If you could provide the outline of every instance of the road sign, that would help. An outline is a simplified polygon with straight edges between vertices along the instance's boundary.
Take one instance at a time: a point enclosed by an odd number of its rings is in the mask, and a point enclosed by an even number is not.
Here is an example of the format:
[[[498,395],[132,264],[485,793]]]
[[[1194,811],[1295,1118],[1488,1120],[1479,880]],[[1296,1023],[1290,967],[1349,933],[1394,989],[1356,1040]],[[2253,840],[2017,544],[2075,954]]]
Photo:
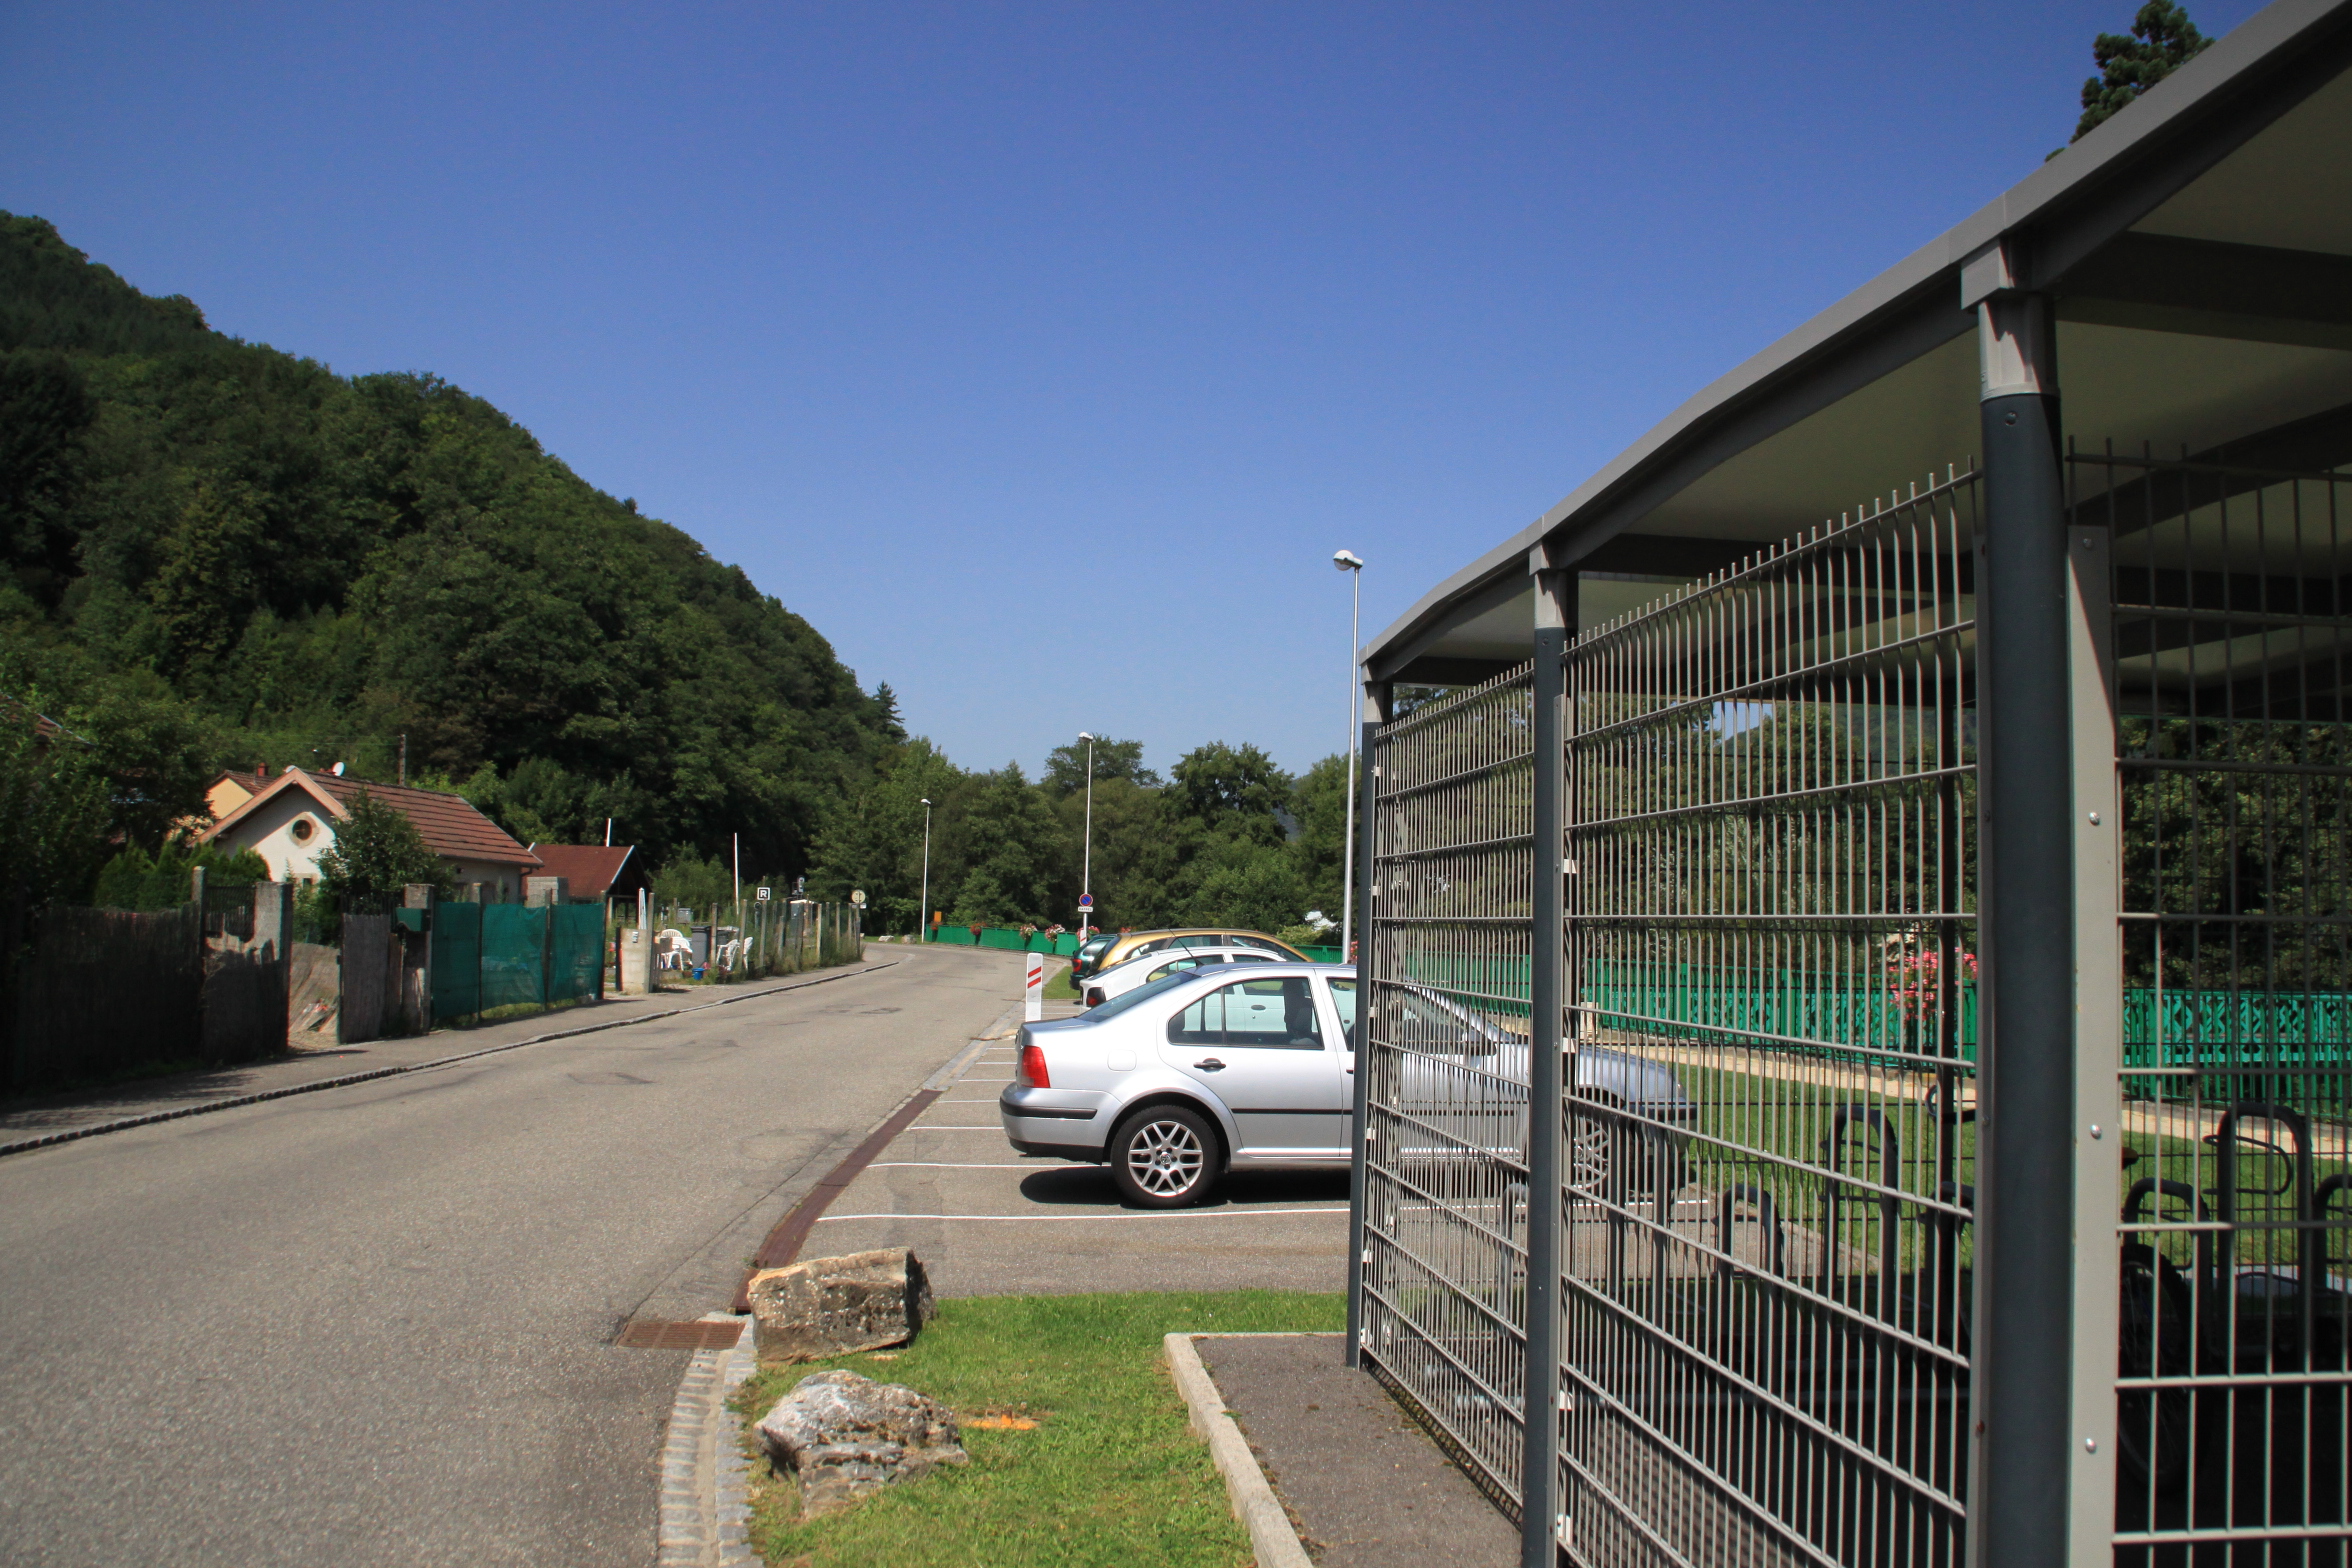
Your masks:
[[[771,900],[771,890],[769,886],[761,885],[756,890],[756,897],[758,902],[766,902]]]
[[[1082,894],[1078,902],[1078,906],[1081,911],[1091,911],[1094,907],[1094,901],[1090,893]]]

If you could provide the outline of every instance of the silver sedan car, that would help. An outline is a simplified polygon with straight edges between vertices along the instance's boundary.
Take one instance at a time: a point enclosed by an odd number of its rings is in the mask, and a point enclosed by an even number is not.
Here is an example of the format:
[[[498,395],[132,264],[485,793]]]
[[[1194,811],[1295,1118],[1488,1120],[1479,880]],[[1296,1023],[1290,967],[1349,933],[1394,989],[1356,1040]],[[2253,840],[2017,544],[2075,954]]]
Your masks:
[[[1018,1036],[1016,1076],[998,1102],[1006,1135],[1017,1151],[1107,1163],[1125,1199],[1142,1207],[1173,1208],[1203,1200],[1227,1169],[1344,1169],[1350,1162],[1357,982],[1353,966],[1285,963],[1210,967],[1174,973],[1108,1000],[1080,1017],[1024,1025]],[[1382,1034],[1401,1045],[1397,1102],[1456,1148],[1515,1148],[1524,1136],[1527,1042],[1432,990],[1392,987]],[[1578,1098],[1618,1108],[1650,1124],[1686,1125],[1696,1109],[1670,1070],[1631,1054],[1587,1046],[1576,1054]],[[1662,1193],[1679,1184],[1679,1155],[1651,1150],[1637,1176],[1631,1159],[1611,1156],[1630,1126],[1571,1149],[1572,1183],[1581,1186],[1631,1178]]]
[[[1143,985],[1175,973],[1221,964],[1277,962],[1277,956],[1251,947],[1222,946],[1159,951],[1117,964],[1091,975],[1084,981],[1084,1001],[1091,1008]]]

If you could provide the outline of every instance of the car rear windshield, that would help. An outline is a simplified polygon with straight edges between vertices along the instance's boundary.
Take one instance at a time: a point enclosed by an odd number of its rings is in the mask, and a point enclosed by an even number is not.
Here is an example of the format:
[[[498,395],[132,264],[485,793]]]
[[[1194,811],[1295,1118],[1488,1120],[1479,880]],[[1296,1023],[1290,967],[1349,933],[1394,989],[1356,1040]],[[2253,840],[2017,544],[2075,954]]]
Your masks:
[[[1146,983],[1133,990],[1094,1006],[1081,1016],[1089,1022],[1099,1022],[1115,1017],[1150,997],[1163,993],[1196,977],[1200,971],[1186,969]]]

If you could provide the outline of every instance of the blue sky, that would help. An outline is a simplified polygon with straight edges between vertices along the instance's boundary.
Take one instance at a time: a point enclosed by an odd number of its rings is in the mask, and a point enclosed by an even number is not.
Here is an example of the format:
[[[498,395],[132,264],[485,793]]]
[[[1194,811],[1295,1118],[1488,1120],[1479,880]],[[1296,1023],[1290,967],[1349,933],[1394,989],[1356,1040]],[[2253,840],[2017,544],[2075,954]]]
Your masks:
[[[217,327],[355,372],[427,369],[499,404],[591,482],[685,528],[823,631],[864,683],[890,682],[910,723],[965,765],[1036,764],[1078,729],[1142,739],[1158,766],[1203,741],[1257,742],[1294,769],[1345,744],[1348,604],[1332,551],[1362,554],[1367,637],[1462,562],[1533,519],[1693,391],[2020,179],[2069,135],[2094,33],[2127,27],[2134,0],[1756,5],[171,4],[18,0],[0,9],[0,208],[39,214],[147,292],[191,295]],[[2256,7],[2194,0],[2193,18],[2217,35]]]

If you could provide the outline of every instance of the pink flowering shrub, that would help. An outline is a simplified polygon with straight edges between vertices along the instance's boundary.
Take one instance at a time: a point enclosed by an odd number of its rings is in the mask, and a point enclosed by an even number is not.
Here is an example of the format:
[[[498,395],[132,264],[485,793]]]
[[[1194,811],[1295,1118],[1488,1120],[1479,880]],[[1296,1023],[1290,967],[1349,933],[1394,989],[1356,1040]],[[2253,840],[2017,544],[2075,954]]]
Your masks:
[[[1888,963],[1890,993],[1902,1017],[1908,1020],[1922,1020],[1934,1013],[1941,987],[1940,955],[1934,948],[1922,948],[1891,953]],[[1971,983],[1977,978],[1978,967],[1976,955],[1962,950],[1957,956],[1960,984]]]

